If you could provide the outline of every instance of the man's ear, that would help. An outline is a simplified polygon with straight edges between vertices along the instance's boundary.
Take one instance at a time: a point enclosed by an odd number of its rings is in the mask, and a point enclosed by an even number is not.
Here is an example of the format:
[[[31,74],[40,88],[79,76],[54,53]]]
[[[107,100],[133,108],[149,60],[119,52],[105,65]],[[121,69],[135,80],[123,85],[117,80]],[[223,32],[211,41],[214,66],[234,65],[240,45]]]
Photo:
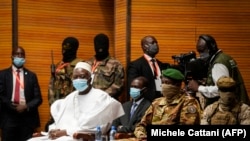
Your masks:
[[[91,84],[92,77],[91,76],[88,80],[88,83]]]

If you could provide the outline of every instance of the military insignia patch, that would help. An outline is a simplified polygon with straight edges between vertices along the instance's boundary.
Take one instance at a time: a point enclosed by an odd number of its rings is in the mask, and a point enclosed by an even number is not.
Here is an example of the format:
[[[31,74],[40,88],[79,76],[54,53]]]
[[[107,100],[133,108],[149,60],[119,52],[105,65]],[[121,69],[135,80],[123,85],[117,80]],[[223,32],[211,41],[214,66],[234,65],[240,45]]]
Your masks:
[[[190,113],[196,113],[197,111],[196,107],[194,106],[188,106],[187,108],[187,112]]]

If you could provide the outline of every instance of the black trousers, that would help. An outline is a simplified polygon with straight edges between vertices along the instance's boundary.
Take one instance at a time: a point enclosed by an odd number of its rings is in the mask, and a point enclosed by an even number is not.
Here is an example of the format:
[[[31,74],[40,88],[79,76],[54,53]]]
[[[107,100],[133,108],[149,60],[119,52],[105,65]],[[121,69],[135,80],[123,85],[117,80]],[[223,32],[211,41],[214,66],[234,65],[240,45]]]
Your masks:
[[[34,129],[28,126],[27,126],[20,124],[12,125],[14,124],[6,124],[2,129],[2,140],[0,141],[27,141],[30,137],[31,139],[33,132],[34,134]]]

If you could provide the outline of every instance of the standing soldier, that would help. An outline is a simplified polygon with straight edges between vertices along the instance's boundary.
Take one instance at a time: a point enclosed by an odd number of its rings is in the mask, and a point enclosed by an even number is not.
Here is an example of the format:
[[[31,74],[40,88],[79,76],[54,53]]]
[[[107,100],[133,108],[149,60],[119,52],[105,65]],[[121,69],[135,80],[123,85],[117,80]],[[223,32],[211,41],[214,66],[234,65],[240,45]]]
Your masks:
[[[120,62],[120,61],[110,56],[109,51],[109,39],[107,35],[100,33],[102,34],[97,34],[94,38],[94,42],[95,56],[91,58],[87,61],[92,67],[92,84],[94,88],[97,88],[105,91],[111,96],[117,100],[122,93],[124,86],[124,68]]]
[[[54,66],[53,62],[53,58],[52,56],[51,76],[48,91],[48,98],[50,106],[55,100],[63,98],[66,96],[74,90],[72,83],[72,76],[75,65],[79,62],[84,60],[77,57],[77,52],[79,45],[79,40],[74,37],[68,37],[64,39],[62,43],[62,53],[63,57],[61,61],[59,62]],[[46,126],[47,126],[54,121],[53,120],[49,120]]]

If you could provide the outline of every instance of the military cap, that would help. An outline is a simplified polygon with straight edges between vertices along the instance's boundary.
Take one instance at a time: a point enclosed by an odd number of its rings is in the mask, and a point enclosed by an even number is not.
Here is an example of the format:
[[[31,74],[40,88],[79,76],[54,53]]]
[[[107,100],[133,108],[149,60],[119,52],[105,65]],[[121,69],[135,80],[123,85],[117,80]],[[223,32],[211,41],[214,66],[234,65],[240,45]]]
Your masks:
[[[217,81],[217,85],[219,89],[219,90],[224,91],[233,91],[235,89],[236,83],[231,77],[224,76],[220,77]]]
[[[163,70],[162,73],[163,76],[168,78],[180,81],[184,80],[184,76],[179,70],[171,68],[170,68]]]

